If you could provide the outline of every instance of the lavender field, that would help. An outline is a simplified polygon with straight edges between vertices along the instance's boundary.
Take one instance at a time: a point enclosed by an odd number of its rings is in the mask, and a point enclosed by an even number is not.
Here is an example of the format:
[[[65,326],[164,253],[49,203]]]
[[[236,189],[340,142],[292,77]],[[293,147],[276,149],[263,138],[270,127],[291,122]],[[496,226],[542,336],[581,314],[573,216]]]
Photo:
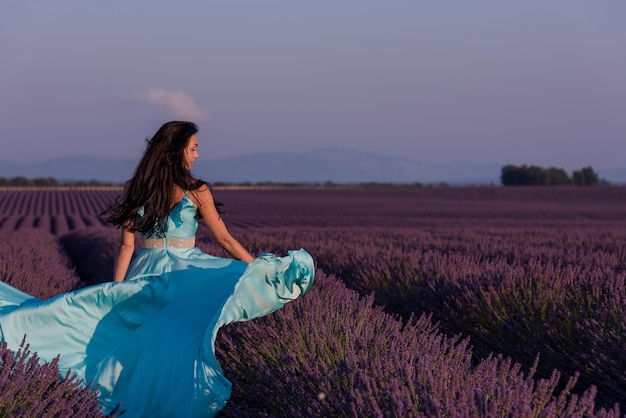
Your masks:
[[[626,406],[626,187],[461,187],[327,188],[323,189],[214,190],[215,199],[224,203],[224,219],[234,235],[255,254],[263,252],[285,253],[289,249],[304,247],[314,256],[319,270],[311,293],[268,317],[223,328],[217,340],[218,357],[233,386],[232,400],[220,415],[225,417],[350,416],[499,416],[522,417],[582,416],[617,417]],[[40,298],[110,279],[119,231],[102,223],[97,214],[119,194],[119,190],[5,190],[0,190],[0,279]],[[17,384],[36,387],[37,373],[25,374],[2,357],[0,411],[5,411]],[[198,234],[198,246],[208,252],[223,255],[204,226]]]

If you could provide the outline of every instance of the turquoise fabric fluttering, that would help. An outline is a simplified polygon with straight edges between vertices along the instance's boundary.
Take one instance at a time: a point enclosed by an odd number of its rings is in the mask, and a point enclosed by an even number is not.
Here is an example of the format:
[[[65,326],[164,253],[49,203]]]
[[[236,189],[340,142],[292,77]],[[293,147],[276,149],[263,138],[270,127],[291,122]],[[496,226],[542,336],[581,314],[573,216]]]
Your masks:
[[[17,349],[25,335],[31,351],[36,352],[43,361],[50,361],[60,354],[59,366],[63,375],[70,369],[86,382],[92,381],[99,385],[100,403],[106,413],[120,403],[126,417],[204,417],[216,415],[230,396],[231,384],[224,376],[214,354],[214,342],[219,328],[228,323],[247,320],[269,314],[306,292],[314,281],[314,266],[312,258],[304,249],[291,251],[284,258],[265,253],[249,264],[206,254],[196,248],[164,248],[140,249],[130,266],[124,282],[99,284],[42,301],[0,282],[0,335],[10,348]],[[170,212],[165,235],[170,238],[193,238],[197,229],[196,212],[191,200],[187,196]]]

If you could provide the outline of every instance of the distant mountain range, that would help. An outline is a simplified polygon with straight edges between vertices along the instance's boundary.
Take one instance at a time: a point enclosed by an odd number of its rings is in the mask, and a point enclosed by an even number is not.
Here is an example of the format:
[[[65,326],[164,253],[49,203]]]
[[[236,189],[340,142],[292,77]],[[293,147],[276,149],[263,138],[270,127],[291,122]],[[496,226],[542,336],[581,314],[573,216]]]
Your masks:
[[[336,183],[386,182],[395,183],[446,183],[454,185],[471,184],[499,184],[500,169],[506,164],[463,161],[439,163],[424,163],[412,159],[344,149],[321,149],[299,153],[288,153],[282,152],[249,154],[203,161],[197,160],[192,170],[195,174],[210,182],[255,183],[267,181],[284,183],[299,182],[322,183],[329,181]],[[111,182],[122,182],[132,176],[137,159],[84,156],[58,158],[37,162],[22,162],[0,161],[0,177],[24,176],[29,178],[52,177],[62,181],[79,180],[97,180]],[[602,170],[596,169],[601,177],[616,183],[626,183],[626,169]]]

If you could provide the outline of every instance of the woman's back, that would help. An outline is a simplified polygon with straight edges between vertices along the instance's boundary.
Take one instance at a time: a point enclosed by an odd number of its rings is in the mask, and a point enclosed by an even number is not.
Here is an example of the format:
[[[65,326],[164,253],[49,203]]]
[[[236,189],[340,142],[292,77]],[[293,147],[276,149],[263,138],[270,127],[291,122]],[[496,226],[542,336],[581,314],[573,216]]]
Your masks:
[[[184,192],[183,196],[172,208],[166,220],[163,233],[147,234],[142,234],[142,239],[153,238],[163,238],[163,237],[179,239],[184,238],[191,238],[195,236],[198,227],[196,206],[192,198],[190,197],[188,192]],[[142,207],[138,212],[138,222],[144,213],[144,210]]]

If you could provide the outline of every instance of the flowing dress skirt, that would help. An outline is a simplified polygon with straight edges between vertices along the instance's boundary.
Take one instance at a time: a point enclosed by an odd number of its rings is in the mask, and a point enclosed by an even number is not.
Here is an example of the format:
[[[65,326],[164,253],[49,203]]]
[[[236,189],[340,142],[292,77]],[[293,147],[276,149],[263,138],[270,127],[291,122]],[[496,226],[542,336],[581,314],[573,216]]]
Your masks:
[[[120,403],[126,417],[204,417],[216,415],[230,396],[231,386],[215,358],[214,343],[218,329],[225,324],[251,319],[271,313],[308,290],[314,279],[314,265],[311,256],[304,250],[291,251],[284,258],[265,253],[249,264],[233,260],[209,256],[194,248],[187,256],[177,258],[183,263],[159,275],[142,274],[129,268],[130,280],[118,283],[106,283],[59,295],[47,300],[39,300],[0,281],[0,338],[16,351],[24,336],[32,351],[37,353],[43,361],[50,361],[60,354],[59,366],[63,375],[69,369],[87,382],[92,381],[99,385],[100,401],[105,413]],[[154,255],[155,263],[162,262],[162,255],[149,251],[144,258]]]

